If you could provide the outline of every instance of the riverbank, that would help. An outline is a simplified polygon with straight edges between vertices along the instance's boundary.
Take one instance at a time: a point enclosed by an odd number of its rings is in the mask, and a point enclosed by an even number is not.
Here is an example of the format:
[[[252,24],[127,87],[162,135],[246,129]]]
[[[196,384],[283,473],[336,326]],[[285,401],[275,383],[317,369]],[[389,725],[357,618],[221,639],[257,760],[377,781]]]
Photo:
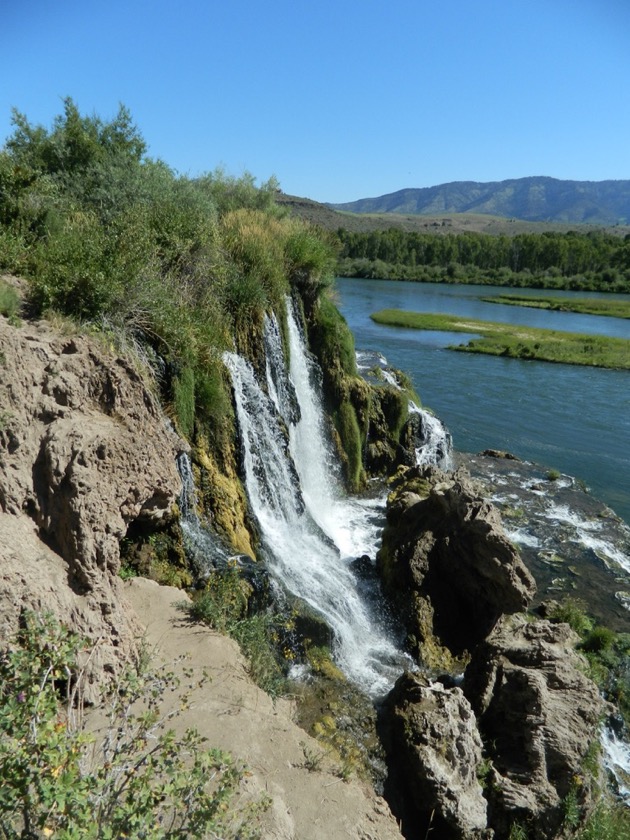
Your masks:
[[[501,294],[492,296],[484,296],[480,298],[483,302],[562,312],[569,312],[592,315],[630,319],[630,301],[611,300],[598,298],[564,298],[545,296],[531,296],[511,294]]]
[[[630,369],[630,340],[601,336],[588,335],[485,321],[442,314],[432,314],[387,309],[371,314],[372,320],[382,325],[432,331],[463,333],[481,338],[471,337],[467,344],[451,345],[447,349],[527,360],[533,360],[621,370]]]

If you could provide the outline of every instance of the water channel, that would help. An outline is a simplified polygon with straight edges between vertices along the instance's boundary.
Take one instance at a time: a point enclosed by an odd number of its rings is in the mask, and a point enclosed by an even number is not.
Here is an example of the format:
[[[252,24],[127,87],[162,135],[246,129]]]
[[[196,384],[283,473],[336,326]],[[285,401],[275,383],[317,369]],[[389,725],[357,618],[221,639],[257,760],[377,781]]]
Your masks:
[[[590,490],[630,524],[630,372],[458,353],[447,349],[448,345],[462,343],[466,338],[456,334],[415,330],[377,325],[369,316],[383,307],[422,312],[445,313],[485,320],[576,332],[630,338],[630,320],[523,308],[481,302],[480,296],[508,292],[583,297],[588,293],[566,293],[484,286],[433,284],[342,278],[336,281],[337,303],[353,332],[358,349],[381,351],[393,365],[410,374],[425,406],[431,407],[451,431],[456,449],[474,453],[489,448],[507,450],[521,458],[536,462],[583,480]]]

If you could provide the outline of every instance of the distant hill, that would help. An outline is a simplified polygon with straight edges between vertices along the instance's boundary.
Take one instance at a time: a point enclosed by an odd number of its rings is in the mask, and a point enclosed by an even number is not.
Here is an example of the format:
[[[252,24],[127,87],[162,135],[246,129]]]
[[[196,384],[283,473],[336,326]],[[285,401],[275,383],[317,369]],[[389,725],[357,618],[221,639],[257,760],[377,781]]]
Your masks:
[[[606,226],[630,223],[630,180],[612,180],[596,182],[560,180],[548,177],[529,177],[495,182],[482,183],[470,181],[454,182],[427,188],[405,189],[378,197],[361,199],[353,202],[326,205],[333,210],[364,214],[397,214],[427,216],[450,214],[484,214],[536,222],[583,223]]]

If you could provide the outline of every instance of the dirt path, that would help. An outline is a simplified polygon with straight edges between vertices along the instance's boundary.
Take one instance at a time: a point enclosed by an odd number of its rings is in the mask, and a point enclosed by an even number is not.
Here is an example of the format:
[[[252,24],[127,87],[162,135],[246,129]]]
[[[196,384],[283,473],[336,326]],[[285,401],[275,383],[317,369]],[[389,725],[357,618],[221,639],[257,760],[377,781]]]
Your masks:
[[[192,625],[174,605],[184,597],[181,591],[142,579],[134,579],[125,586],[125,595],[146,629],[146,642],[157,663],[165,663],[176,672],[191,666],[200,672],[205,668],[211,681],[193,693],[191,707],[174,721],[174,729],[181,730],[195,726],[211,745],[229,751],[247,764],[253,774],[245,782],[249,793],[265,792],[272,798],[272,805],[265,817],[264,837],[276,840],[335,840],[345,838],[364,840],[401,840],[401,835],[386,803],[358,781],[343,782],[324,761],[320,770],[306,770],[303,744],[314,753],[322,752],[321,746],[293,722],[291,702],[283,699],[275,703],[251,681],[245,670],[244,661],[235,642],[200,625]],[[187,655],[188,662],[176,662],[183,653]]]

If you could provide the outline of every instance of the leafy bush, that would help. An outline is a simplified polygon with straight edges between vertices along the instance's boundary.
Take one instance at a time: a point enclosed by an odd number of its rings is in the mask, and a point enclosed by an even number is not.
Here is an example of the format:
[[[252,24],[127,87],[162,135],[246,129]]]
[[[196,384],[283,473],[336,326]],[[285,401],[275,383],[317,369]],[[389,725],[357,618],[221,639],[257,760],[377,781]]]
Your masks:
[[[239,807],[237,799],[243,772],[225,752],[204,749],[203,740],[195,730],[189,730],[179,739],[167,726],[169,718],[162,715],[159,702],[165,691],[178,688],[173,674],[136,670],[127,671],[107,700],[108,722],[105,738],[99,743],[85,731],[79,716],[82,676],[79,662],[90,656],[83,641],[51,618],[24,613],[22,628],[12,646],[5,649],[0,658],[0,836],[9,840],[30,837],[51,837],[66,840],[103,840],[121,837],[156,840],[191,837],[256,838],[258,816],[268,803],[262,801]]]
[[[111,121],[81,114],[70,98],[50,128],[30,124],[23,114],[13,112],[14,132],[0,152],[0,266],[25,273],[30,282],[29,299],[35,312],[56,311],[109,333],[154,359],[163,380],[162,392],[184,435],[205,434],[219,461],[235,435],[230,392],[222,373],[221,352],[236,345],[242,353],[257,354],[256,329],[269,307],[280,311],[293,284],[316,297],[331,279],[334,252],[329,238],[303,222],[289,218],[275,203],[278,184],[273,178],[259,187],[249,173],[235,179],[219,170],[196,179],[176,175],[165,163],[147,158],[145,142],[124,106]],[[343,344],[346,366],[353,365],[353,351],[347,329]]]

